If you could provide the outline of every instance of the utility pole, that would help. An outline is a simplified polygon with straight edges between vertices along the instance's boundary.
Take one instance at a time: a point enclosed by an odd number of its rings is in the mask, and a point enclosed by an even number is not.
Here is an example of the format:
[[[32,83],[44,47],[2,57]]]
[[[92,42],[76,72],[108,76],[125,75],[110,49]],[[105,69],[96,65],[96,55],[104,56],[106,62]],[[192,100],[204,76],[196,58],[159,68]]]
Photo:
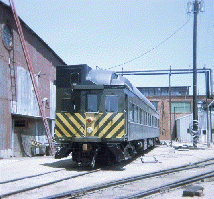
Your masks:
[[[170,65],[169,79],[169,131],[170,145],[172,148],[172,138],[171,123],[171,67]]]
[[[190,2],[188,3],[189,7],[188,9],[190,13],[192,10],[194,15],[193,32],[193,125],[191,134],[193,135],[193,147],[196,148],[197,148],[197,141],[199,136],[198,133],[198,117],[197,98],[197,13],[198,15],[199,11],[202,11],[203,7],[203,0],[197,1],[199,0],[194,0],[196,1]],[[192,7],[192,8],[190,7],[191,5]]]
[[[193,133],[194,131],[193,140],[193,147],[196,148],[197,148],[198,130],[198,116],[197,99],[197,16],[199,7],[198,2],[199,1],[195,0],[194,5],[194,11],[193,9],[194,15],[193,33]]]

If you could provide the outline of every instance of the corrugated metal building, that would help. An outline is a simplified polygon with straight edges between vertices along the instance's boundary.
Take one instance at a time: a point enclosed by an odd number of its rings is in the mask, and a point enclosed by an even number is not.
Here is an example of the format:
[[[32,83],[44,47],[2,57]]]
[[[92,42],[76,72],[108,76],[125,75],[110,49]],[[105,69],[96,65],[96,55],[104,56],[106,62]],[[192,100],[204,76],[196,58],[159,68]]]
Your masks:
[[[34,92],[20,40],[11,9],[11,8],[0,1],[0,49],[0,158],[5,158],[13,156],[18,156],[31,155],[31,139],[42,143],[47,143],[43,124],[40,116],[36,98]],[[36,78],[40,91],[52,134],[53,134],[54,121],[55,117],[55,87],[54,83],[55,77],[55,65],[65,65],[64,61],[31,29],[21,20],[21,24],[34,69]]]
[[[204,109],[199,109],[198,113],[198,117],[199,139],[199,143],[205,143],[209,144],[209,143],[214,141],[214,111],[213,113],[214,106],[214,102],[213,100],[213,105],[209,107],[209,106]],[[176,119],[176,127],[177,137],[181,142],[185,142],[189,143],[193,142],[193,138],[190,133],[190,129],[192,124],[193,118],[193,114],[190,114]]]

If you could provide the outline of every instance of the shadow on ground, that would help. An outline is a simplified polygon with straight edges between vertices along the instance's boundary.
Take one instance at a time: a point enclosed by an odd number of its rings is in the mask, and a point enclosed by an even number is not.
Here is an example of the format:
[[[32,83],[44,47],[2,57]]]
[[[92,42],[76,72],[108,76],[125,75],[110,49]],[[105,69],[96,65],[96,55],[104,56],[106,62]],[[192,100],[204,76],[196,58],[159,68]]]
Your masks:
[[[72,161],[72,157],[64,159],[63,158],[57,161],[52,163],[48,163],[42,164],[42,165],[54,168],[59,168],[68,170],[73,171],[88,171],[92,170],[92,168],[87,166],[87,167],[82,166],[78,166],[75,162]],[[152,150],[153,149],[149,149],[145,151],[143,152],[145,153],[138,154],[132,158],[127,160],[125,160],[121,162],[108,165],[108,164],[104,162],[100,162],[96,163],[96,167],[94,169],[108,170],[115,171],[122,171],[126,169],[124,167],[129,164],[136,160],[138,158],[142,156]]]

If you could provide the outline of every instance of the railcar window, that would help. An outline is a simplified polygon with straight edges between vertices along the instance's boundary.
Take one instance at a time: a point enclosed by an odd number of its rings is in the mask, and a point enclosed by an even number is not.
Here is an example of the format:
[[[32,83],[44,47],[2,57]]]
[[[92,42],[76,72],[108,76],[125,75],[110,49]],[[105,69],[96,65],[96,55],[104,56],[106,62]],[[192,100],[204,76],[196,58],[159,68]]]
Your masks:
[[[146,125],[148,125],[148,113],[146,111]]]
[[[150,118],[150,114],[148,112],[148,126],[152,126],[150,124],[151,121]]]
[[[74,83],[79,84],[80,82],[80,74],[78,73],[71,73],[70,76],[70,80],[71,80],[70,84],[76,84]]]
[[[59,88],[70,88],[71,86],[71,84],[76,84],[81,83],[81,69],[76,69],[76,70],[72,68],[62,67],[63,68],[59,67],[61,68],[57,68],[56,75],[56,86]]]
[[[139,123],[142,124],[142,109],[140,107],[139,116]]]
[[[143,109],[143,123],[145,126],[145,111]]]
[[[98,112],[98,99],[97,95],[93,94],[88,94],[87,97],[87,112]]]
[[[134,108],[134,106],[131,102],[129,105],[129,118],[131,122],[133,122]]]
[[[147,124],[149,127],[149,113],[147,113]]]
[[[145,124],[144,120],[145,116],[145,112],[146,111],[142,110],[142,124]]]
[[[141,123],[141,110],[139,106],[138,109],[138,123]]]
[[[138,108],[135,104],[134,109],[134,122],[136,122],[137,124],[138,120]]]
[[[139,123],[140,119],[139,121],[139,110],[140,112],[139,107],[137,107],[137,121],[135,122]]]
[[[118,96],[116,95],[107,95],[105,99],[105,108],[106,112],[118,112]]]

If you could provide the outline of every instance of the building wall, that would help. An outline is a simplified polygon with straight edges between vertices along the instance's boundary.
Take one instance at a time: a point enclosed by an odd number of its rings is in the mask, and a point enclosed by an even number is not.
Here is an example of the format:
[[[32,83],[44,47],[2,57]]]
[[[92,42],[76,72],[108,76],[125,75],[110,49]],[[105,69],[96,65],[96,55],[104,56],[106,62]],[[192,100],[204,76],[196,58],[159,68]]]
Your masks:
[[[39,140],[38,135],[42,135],[44,138],[44,129],[38,128],[42,123],[41,117],[39,113],[37,102],[25,58],[14,19],[10,8],[0,1],[0,157],[18,156],[22,154],[20,141],[20,137],[29,136],[28,142],[31,138]],[[55,108],[55,88],[54,83],[56,71],[55,69],[56,65],[65,65],[62,59],[32,30],[22,21],[21,22],[23,31],[28,49],[30,55],[36,78],[42,99],[47,98],[44,104],[46,115],[49,119],[51,130],[53,129],[54,121],[51,121],[56,117],[54,116]],[[8,26],[13,37],[11,47],[7,48],[3,40],[5,24]],[[17,127],[16,122],[19,121],[26,120],[26,127]]]
[[[178,118],[176,122],[177,132],[177,136],[180,141],[189,143],[193,142],[193,138],[189,132],[190,125],[191,125],[193,120],[193,116],[192,114],[182,117]],[[207,137],[212,143],[213,141],[213,135],[214,120],[214,114],[213,112],[211,118],[213,119],[209,122],[213,123],[211,125],[212,129],[213,130],[209,132],[207,125],[207,111],[205,110],[201,111],[200,110],[198,116],[199,120],[199,138],[198,142],[201,143],[207,143]],[[208,138],[207,136],[208,134],[208,132],[210,136],[212,131],[212,134],[212,136]]]
[[[182,142],[186,142],[190,143],[193,142],[193,138],[190,133],[187,132],[187,129],[189,129],[190,124],[193,120],[193,115],[191,114],[189,115],[187,115],[178,119],[176,123],[177,127],[177,135],[178,139]]]
[[[138,87],[138,88],[146,97],[149,96],[168,96],[169,94],[169,87]],[[189,95],[189,87],[191,86],[178,86],[174,87],[170,87],[172,97],[173,96],[185,96]]]

